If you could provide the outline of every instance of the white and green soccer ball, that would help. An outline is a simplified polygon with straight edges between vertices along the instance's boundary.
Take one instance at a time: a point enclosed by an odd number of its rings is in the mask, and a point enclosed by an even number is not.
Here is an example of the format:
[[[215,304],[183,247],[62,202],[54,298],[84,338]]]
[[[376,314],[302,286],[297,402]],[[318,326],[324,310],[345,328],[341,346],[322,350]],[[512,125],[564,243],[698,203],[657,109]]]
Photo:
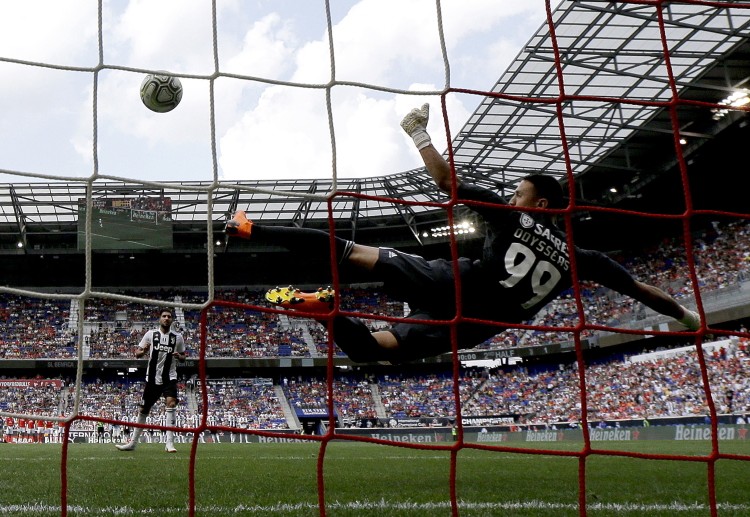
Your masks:
[[[174,109],[181,101],[183,90],[180,80],[176,77],[165,75],[148,74],[141,83],[140,93],[143,103],[146,107],[155,112],[162,113],[168,112]]]

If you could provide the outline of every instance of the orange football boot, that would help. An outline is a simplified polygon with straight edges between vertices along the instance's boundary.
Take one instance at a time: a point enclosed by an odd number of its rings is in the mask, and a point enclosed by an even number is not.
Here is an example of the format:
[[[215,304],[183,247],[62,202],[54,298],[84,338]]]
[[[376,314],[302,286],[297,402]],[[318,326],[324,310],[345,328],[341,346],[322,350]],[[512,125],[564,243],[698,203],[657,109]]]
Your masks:
[[[234,214],[233,218],[226,222],[225,231],[227,235],[239,237],[245,239],[249,239],[251,235],[253,223],[246,216],[244,211],[238,211]]]

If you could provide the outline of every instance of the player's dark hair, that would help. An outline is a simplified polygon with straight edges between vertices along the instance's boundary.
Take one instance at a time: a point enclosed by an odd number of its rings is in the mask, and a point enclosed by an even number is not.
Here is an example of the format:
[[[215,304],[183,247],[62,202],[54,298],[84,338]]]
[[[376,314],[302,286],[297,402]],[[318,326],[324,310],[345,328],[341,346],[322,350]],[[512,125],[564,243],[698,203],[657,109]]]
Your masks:
[[[522,179],[533,184],[537,192],[538,197],[548,199],[548,207],[557,209],[566,207],[562,187],[558,181],[551,176],[539,173],[528,175]]]
[[[175,315],[174,311],[172,308],[168,307],[164,307],[160,309],[158,314],[159,314],[160,317],[163,313],[164,312],[169,312],[173,319],[174,319]]]

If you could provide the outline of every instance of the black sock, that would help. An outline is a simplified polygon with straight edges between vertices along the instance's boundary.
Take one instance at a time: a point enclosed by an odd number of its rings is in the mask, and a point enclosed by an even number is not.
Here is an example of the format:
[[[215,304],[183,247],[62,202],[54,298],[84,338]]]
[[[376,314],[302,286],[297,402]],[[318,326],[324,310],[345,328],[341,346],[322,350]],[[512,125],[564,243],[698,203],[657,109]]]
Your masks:
[[[390,360],[392,355],[389,350],[381,347],[366,325],[361,320],[354,318],[342,316],[336,316],[333,320],[333,333],[334,341],[345,354],[354,362],[371,362],[383,360]]]
[[[252,231],[252,241],[281,246],[293,252],[299,252],[318,257],[329,257],[330,249],[329,233],[318,229],[274,226],[266,226],[254,224]],[[351,252],[354,242],[334,236],[336,252],[336,260],[340,264],[348,257]]]

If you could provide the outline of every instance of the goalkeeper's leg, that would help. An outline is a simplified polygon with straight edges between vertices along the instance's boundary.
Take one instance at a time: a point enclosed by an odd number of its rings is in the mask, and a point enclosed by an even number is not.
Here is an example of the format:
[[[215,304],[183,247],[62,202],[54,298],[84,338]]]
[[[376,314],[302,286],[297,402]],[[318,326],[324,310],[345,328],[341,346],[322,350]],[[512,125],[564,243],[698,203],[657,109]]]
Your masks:
[[[225,227],[225,232],[230,236],[235,236],[261,243],[283,247],[299,256],[302,261],[306,257],[315,258],[329,258],[331,246],[329,233],[321,230],[306,228],[271,226],[260,225],[248,220],[243,211],[238,211]],[[338,264],[352,266],[371,271],[379,259],[380,248],[358,244],[352,241],[334,236],[335,250],[335,258]]]
[[[362,363],[382,361],[392,361],[397,359],[397,351],[398,343],[394,335],[387,331],[371,332],[364,322],[356,318],[341,316],[336,316],[333,320],[333,340],[352,361]]]
[[[291,227],[269,226],[260,225],[248,220],[243,211],[238,211],[225,227],[225,231],[227,235],[239,237],[261,243],[280,246],[300,255],[300,257],[329,257],[330,245],[330,238],[328,233],[318,229]],[[338,263],[343,263],[348,257],[354,246],[354,242],[334,236],[336,247],[336,258]]]
[[[450,326],[434,323],[418,323],[407,320],[414,319],[429,321],[433,319],[429,313],[417,311],[412,313],[406,321],[396,323],[388,330],[372,332],[360,319],[342,316],[336,316],[333,321],[333,340],[347,355],[353,362],[369,362],[386,361],[395,364],[431,357],[450,352],[452,348]],[[493,335],[498,331],[481,327],[482,336],[485,340],[488,335]],[[472,346],[477,342],[474,335],[466,334],[466,343]]]

